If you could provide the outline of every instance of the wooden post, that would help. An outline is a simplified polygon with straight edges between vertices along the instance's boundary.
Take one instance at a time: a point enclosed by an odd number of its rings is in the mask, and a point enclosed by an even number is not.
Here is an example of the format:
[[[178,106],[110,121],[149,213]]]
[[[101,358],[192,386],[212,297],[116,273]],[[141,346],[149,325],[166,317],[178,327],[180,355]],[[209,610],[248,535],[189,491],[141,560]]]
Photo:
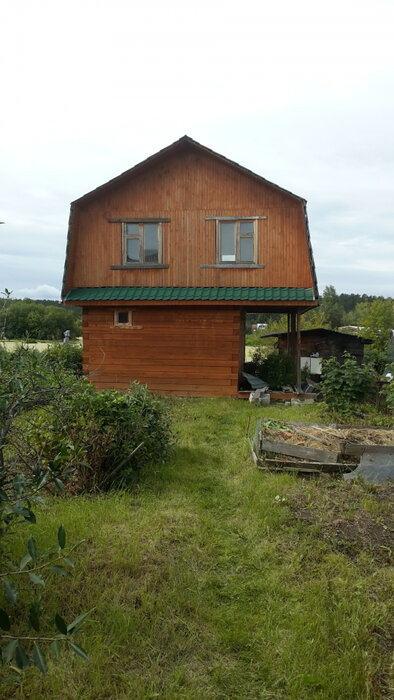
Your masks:
[[[239,321],[240,325],[239,338],[239,373],[243,372],[245,360],[245,326],[246,314],[243,310],[239,310]]]
[[[287,353],[289,356],[290,352],[290,341],[291,323],[291,319],[290,312],[288,312],[287,315]]]
[[[296,312],[292,311],[290,314],[290,355],[294,360],[296,349]]]
[[[296,342],[296,350],[295,354],[296,366],[296,388],[298,393],[301,393],[301,375],[300,358],[301,336],[301,322],[300,324],[301,319],[299,310],[297,310],[296,317],[296,335],[297,333]]]

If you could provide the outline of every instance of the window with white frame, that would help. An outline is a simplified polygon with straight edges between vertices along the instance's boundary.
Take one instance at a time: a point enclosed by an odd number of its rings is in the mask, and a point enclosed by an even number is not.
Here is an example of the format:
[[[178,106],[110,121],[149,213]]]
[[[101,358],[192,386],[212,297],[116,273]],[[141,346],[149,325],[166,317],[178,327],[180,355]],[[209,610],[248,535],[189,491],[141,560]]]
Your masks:
[[[217,220],[217,263],[228,264],[257,263],[257,221],[252,219],[250,220],[241,219],[239,220]]]
[[[134,223],[123,222],[122,227],[122,256],[124,265],[142,264],[151,265],[160,264],[162,261],[162,226],[161,222],[132,222]]]

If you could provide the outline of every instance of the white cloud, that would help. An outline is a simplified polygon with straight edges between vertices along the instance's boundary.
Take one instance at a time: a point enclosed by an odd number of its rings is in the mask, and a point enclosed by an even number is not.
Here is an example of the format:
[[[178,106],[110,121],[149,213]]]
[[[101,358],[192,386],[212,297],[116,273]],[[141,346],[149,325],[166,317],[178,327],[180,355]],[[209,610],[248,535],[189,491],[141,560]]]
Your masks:
[[[43,284],[44,285],[39,285],[34,288],[26,288],[18,289],[14,290],[12,294],[12,298],[19,299],[26,298],[37,299],[60,300],[60,290],[52,286]]]

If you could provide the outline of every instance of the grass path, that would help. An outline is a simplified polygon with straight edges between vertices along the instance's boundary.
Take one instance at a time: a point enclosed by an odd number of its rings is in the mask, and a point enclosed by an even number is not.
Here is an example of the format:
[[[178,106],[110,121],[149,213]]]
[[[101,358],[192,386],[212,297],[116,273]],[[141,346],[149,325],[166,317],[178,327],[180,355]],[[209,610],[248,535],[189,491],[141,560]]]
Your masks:
[[[39,517],[40,540],[50,542],[59,523],[64,522],[69,540],[87,539],[77,554],[75,576],[70,582],[54,578],[55,587],[47,588],[49,610],[59,609],[68,621],[82,611],[95,608],[80,643],[90,652],[90,664],[66,653],[43,680],[34,670],[14,697],[97,700],[104,699],[223,699],[306,698],[343,699],[388,697],[387,665],[390,582],[389,568],[363,552],[352,558],[336,550],[320,535],[319,524],[305,525],[295,518],[290,505],[297,496],[313,504],[331,485],[299,480],[289,475],[263,475],[253,466],[245,436],[249,415],[253,422],[262,415],[314,421],[320,409],[315,406],[296,409],[250,407],[249,402],[210,399],[173,402],[179,433],[179,443],[170,462],[147,472],[133,492],[53,502]],[[366,494],[365,504],[375,495]]]

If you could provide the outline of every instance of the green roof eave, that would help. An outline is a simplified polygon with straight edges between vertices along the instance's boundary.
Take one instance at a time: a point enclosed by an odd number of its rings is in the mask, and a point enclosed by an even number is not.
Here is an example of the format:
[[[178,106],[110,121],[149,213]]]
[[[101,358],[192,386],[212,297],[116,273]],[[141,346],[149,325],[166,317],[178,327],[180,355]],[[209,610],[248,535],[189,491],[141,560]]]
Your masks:
[[[63,301],[68,302],[136,301],[157,302],[199,302],[253,302],[257,303],[266,302],[312,302],[316,300],[312,288],[296,287],[90,287],[88,288],[73,288],[66,295]]]

